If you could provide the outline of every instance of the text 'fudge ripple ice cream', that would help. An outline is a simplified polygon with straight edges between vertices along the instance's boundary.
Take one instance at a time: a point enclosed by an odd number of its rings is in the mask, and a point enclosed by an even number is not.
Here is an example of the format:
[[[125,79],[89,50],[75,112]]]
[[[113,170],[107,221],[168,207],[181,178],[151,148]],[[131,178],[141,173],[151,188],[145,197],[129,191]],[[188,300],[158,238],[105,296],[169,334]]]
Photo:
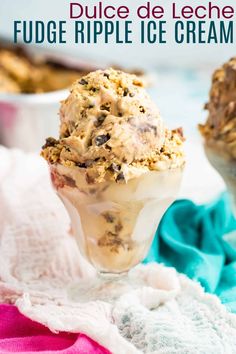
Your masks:
[[[209,103],[206,104],[206,108],[209,112],[207,121],[204,125],[200,125],[199,128],[205,140],[205,150],[209,160],[218,171],[224,179],[227,186],[232,196],[234,207],[236,206],[236,57],[231,59],[220,68],[215,71],[212,78],[212,86],[211,86]]]
[[[181,178],[184,161],[182,129],[171,131],[166,128],[155,105],[146,92],[140,79],[133,75],[111,69],[103,71],[94,71],[73,84],[69,97],[61,103],[60,116],[60,139],[48,138],[41,152],[50,165],[52,181],[71,216],[73,229],[83,254],[98,270],[105,272],[123,272],[140,262],[144,258],[152,240],[157,226],[165,210],[175,199]]]

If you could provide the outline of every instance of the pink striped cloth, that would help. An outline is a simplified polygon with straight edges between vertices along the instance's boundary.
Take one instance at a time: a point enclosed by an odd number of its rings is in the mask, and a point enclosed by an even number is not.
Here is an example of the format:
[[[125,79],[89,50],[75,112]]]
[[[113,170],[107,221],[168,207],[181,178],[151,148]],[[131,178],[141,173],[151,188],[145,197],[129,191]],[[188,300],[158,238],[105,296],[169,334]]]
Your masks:
[[[15,306],[11,305],[0,305],[0,354],[18,353],[29,354],[35,353],[42,354],[110,354],[110,352],[83,334],[74,334],[62,332],[58,334],[53,333],[47,328],[27,318],[21,314]]]

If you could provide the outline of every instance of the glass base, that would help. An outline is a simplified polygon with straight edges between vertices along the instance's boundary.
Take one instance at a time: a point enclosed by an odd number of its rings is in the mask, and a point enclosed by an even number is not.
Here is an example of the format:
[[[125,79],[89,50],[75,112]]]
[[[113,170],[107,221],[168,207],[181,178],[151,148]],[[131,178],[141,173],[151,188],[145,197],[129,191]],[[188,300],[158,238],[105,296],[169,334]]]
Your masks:
[[[71,301],[80,302],[100,301],[104,301],[109,303],[113,303],[121,296],[144,285],[144,283],[141,279],[131,278],[129,277],[129,273],[114,274],[112,273],[98,273],[96,278],[81,281],[71,286],[68,291],[68,297]]]

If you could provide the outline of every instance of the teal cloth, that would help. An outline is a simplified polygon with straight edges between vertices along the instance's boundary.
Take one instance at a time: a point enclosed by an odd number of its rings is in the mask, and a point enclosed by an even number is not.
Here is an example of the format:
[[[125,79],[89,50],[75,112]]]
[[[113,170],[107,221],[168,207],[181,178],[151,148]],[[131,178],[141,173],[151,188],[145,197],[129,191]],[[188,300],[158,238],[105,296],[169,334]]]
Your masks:
[[[207,292],[213,293],[219,296],[221,300],[227,307],[231,311],[236,313],[236,221],[231,213],[230,206],[227,196],[224,194],[220,199],[213,203],[208,205],[197,205],[188,200],[181,200],[177,201],[168,209],[163,218],[156,233],[152,246],[144,263],[155,261],[163,263],[168,266],[174,266],[178,272],[184,273],[189,277],[201,283]],[[226,240],[228,235],[231,232],[231,241]],[[232,233],[235,229],[235,234]]]

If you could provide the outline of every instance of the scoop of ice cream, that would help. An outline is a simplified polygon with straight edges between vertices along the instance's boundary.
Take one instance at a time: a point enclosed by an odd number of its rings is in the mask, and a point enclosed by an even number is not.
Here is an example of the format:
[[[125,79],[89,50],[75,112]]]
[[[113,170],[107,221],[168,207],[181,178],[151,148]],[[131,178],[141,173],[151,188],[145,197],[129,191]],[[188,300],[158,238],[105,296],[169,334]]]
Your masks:
[[[212,86],[210,92],[210,97],[209,102],[205,105],[209,113],[206,124],[199,126],[201,132],[205,139],[207,144],[212,146],[216,145],[223,153],[227,154],[234,159],[236,158],[236,57],[231,59],[220,68],[214,72],[212,79]]]
[[[157,108],[143,87],[143,82],[134,75],[110,69],[103,71],[99,70],[91,73],[74,83],[68,98],[62,102],[60,113],[60,140],[49,139],[43,149],[43,156],[51,163],[60,163],[64,165],[86,168],[88,172],[88,179],[92,182],[98,182],[108,177],[118,181],[127,180],[150,169],[166,169],[173,165],[177,166],[183,164],[182,137],[179,131],[170,132],[165,128]]]
[[[135,159],[145,159],[153,149],[162,147],[164,140],[164,126],[157,109],[143,88],[142,82],[134,76],[113,70],[93,72],[73,85],[70,96],[62,103],[61,110],[61,124],[60,135],[63,145],[67,146],[73,153],[75,151],[79,162],[84,162],[98,158],[112,161],[115,159],[120,163],[130,163]]]

